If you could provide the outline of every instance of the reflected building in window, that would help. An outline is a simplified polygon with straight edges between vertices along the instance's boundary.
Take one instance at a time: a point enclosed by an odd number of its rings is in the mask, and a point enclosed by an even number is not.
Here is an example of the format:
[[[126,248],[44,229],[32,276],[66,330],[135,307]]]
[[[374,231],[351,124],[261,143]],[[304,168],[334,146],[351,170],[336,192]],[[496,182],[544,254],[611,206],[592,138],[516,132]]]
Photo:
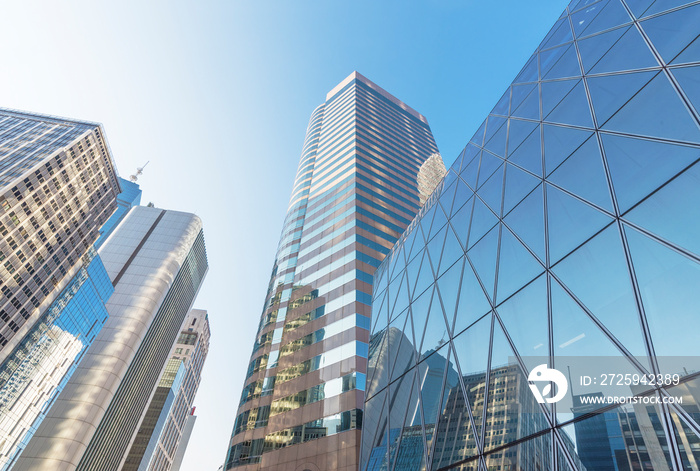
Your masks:
[[[272,470],[300,469],[321,470],[328,469],[355,470],[357,466],[367,365],[373,272],[420,209],[424,197],[432,191],[445,171],[437,149],[426,118],[355,71],[327,94],[326,101],[312,113],[284,225],[225,463],[225,469]]]
[[[700,437],[698,398],[700,359],[696,339],[700,295],[700,225],[696,216],[700,200],[700,52],[698,36],[699,4],[667,1],[575,0],[570,3],[457,158],[436,190],[375,273],[371,336],[387,340],[371,348],[369,363],[381,358],[384,366],[368,378],[364,416],[375,418],[364,426],[360,470],[373,469],[382,432],[398,445],[386,455],[386,469],[393,469],[403,452],[401,434],[384,432],[380,425],[396,416],[408,416],[415,405],[391,402],[393,389],[412,384],[422,412],[422,458],[416,469],[538,469],[570,471],[588,469],[696,469]],[[624,396],[648,397],[658,402],[630,404],[594,404],[577,389],[574,402],[550,404],[525,401],[529,373],[540,363],[564,373],[575,386],[585,364],[601,364],[593,376],[608,372],[606,366],[634,375],[679,375],[678,383],[622,384]],[[460,380],[456,386],[443,379],[449,407],[436,415],[419,380],[421,365],[433,350],[455,366]],[[395,342],[407,338],[415,352],[409,355]],[[683,404],[663,400],[682,395]],[[381,335],[396,328],[404,335]],[[447,441],[435,440],[447,430]]]

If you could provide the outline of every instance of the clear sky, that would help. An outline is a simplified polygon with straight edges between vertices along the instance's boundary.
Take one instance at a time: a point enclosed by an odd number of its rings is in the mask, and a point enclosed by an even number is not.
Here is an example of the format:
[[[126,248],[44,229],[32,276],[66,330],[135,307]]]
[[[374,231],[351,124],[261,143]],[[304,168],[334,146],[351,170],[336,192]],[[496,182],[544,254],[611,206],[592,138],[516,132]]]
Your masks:
[[[492,0],[358,1],[316,0],[104,2],[83,1],[57,2],[4,2],[0,20],[0,106],[102,122],[121,176],[128,177],[137,167],[150,162],[140,180],[144,204],[150,201],[162,208],[195,212],[203,219],[210,269],[195,306],[209,311],[213,339],[196,402],[198,418],[183,466],[184,471],[215,470],[223,463],[230,435],[309,116],[328,91],[355,69],[427,117],[446,164],[451,164],[567,4],[563,0],[509,1]]]

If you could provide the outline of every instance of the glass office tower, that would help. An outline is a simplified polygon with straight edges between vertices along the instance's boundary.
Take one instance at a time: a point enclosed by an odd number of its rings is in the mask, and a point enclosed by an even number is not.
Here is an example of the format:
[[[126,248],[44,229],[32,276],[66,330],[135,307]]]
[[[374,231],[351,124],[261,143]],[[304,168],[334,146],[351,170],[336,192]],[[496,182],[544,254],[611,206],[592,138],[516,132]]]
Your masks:
[[[700,349],[696,338],[700,322],[700,162],[700,3],[663,0],[573,0],[463,150],[436,191],[376,272],[373,299],[373,316],[360,470],[409,470],[432,469],[485,470],[696,470],[700,461]],[[555,390],[566,392],[563,399],[536,401],[537,367],[561,371]],[[595,402],[610,395],[603,374],[623,374],[622,397],[640,399],[631,403]],[[423,381],[425,369],[442,363],[439,395],[433,381]],[[555,391],[548,381],[541,394]]]
[[[434,183],[442,161],[435,157],[428,166],[422,166],[437,150],[426,118],[356,72],[345,79],[328,94],[325,102],[312,113],[283,230],[224,468],[280,470],[293,469],[323,470],[328,469],[355,470],[357,465],[367,362],[373,272],[421,207],[420,194],[429,192],[423,187]],[[429,175],[418,180],[422,167]]]
[[[0,470],[9,469],[25,446],[108,317],[104,304],[114,291],[103,265],[92,244],[99,235],[98,229],[115,210],[117,194],[120,190],[114,165],[100,124],[4,109],[0,109],[0,286],[2,293],[0,297]]]

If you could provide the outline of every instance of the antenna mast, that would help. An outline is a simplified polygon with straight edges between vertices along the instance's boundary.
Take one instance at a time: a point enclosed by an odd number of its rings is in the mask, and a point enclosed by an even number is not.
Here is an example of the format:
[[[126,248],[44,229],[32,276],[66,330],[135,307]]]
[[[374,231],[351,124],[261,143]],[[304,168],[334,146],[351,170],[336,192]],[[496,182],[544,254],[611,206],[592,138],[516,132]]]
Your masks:
[[[130,175],[129,180],[134,183],[138,180],[138,177],[142,175],[143,171],[150,161],[147,161],[142,167],[138,167],[135,174]]]

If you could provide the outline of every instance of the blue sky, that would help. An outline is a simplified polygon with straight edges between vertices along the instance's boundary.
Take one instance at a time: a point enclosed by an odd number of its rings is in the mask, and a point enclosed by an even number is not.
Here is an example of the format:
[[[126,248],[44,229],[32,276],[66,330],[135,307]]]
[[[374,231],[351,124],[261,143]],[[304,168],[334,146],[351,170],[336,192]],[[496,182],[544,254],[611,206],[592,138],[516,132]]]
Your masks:
[[[309,115],[325,98],[326,93],[355,69],[427,117],[445,162],[450,165],[565,7],[562,0],[518,1],[333,1],[181,2],[77,2],[14,2],[6,4],[0,17],[0,64],[0,106],[102,122],[119,170],[124,178],[150,160],[142,178],[143,204],[151,201],[160,207],[197,213],[203,220],[211,270],[194,307],[208,309],[212,328],[212,344],[196,403],[199,416],[182,470],[215,470],[223,462]]]

